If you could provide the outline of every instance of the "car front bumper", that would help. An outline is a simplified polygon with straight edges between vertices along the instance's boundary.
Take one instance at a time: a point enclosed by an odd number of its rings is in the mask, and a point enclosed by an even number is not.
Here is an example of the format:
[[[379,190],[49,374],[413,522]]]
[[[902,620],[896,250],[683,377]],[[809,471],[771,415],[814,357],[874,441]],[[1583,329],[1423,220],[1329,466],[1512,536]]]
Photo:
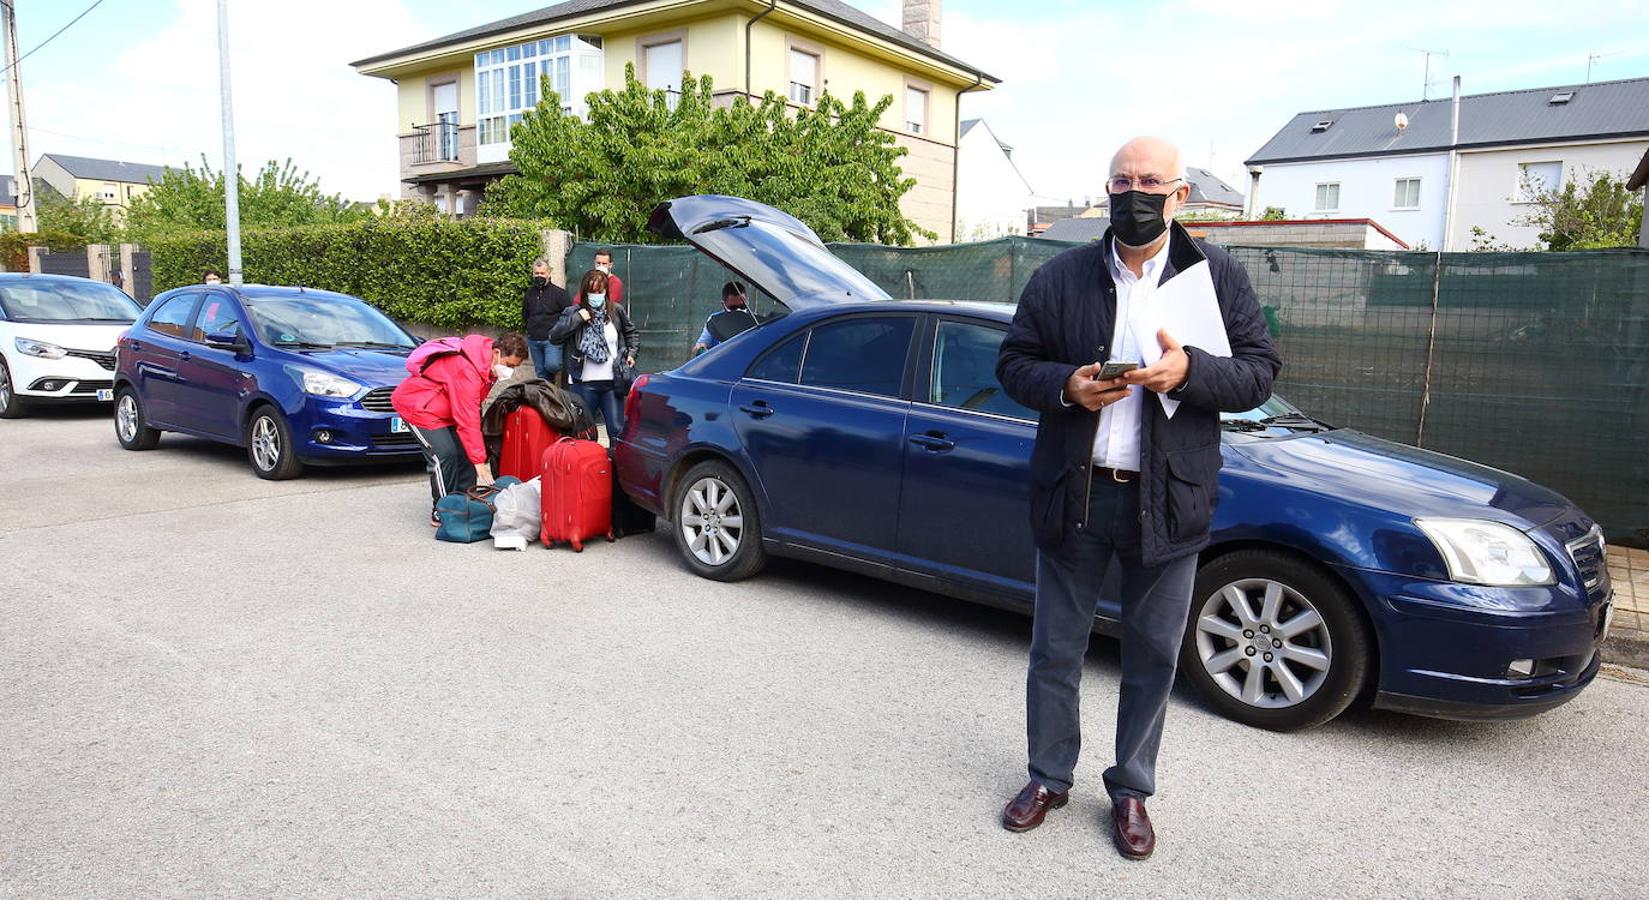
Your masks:
[[[113,385],[114,373],[91,360],[72,356],[58,359],[48,359],[28,356],[21,353],[9,353],[7,357],[15,392],[18,396],[32,400],[75,402],[100,400],[98,391],[112,392]],[[101,398],[106,402],[113,399],[110,393]]]
[[[1380,607],[1374,620],[1379,634],[1380,676],[1375,706],[1416,714],[1458,719],[1501,719],[1531,716],[1570,701],[1595,679],[1601,660],[1599,650],[1613,596],[1582,598],[1563,585],[1525,588],[1493,588],[1416,580],[1405,576],[1363,571],[1352,574]],[[1534,669],[1527,677],[1508,671],[1517,660],[1533,660]]]
[[[305,461],[314,463],[345,462],[355,459],[409,459],[422,455],[421,446],[409,428],[401,432],[391,431],[391,423],[398,417],[394,414],[367,410],[357,402],[323,401],[310,397],[305,409],[290,419],[289,424],[299,457]]]

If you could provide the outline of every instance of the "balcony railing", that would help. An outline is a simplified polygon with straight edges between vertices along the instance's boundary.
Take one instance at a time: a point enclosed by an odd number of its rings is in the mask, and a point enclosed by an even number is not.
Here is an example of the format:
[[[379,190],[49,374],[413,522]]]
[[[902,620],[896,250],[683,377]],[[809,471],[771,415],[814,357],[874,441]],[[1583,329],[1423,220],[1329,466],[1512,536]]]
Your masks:
[[[458,124],[453,120],[414,126],[418,135],[413,163],[424,163],[458,161],[459,157],[459,137]]]

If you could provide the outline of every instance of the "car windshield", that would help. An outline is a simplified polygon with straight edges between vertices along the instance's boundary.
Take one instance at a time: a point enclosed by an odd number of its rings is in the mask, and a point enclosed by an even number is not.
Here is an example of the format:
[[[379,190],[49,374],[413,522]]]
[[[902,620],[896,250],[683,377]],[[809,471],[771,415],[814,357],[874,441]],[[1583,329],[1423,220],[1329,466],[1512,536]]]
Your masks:
[[[143,310],[132,298],[113,286],[89,281],[31,281],[0,286],[0,307],[9,321],[76,324],[81,323],[131,324]]]
[[[268,343],[278,346],[297,346],[309,349],[348,346],[377,349],[414,349],[416,341],[384,314],[354,298],[317,295],[245,298],[245,307],[258,334]]]

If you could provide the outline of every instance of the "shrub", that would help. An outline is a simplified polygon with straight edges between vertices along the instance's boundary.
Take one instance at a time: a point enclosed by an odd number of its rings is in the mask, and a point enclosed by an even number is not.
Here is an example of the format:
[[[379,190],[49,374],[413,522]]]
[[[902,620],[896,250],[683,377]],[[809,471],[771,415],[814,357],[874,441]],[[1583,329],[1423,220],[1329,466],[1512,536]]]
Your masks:
[[[247,230],[242,235],[243,276],[248,283],[310,286],[357,296],[397,319],[453,329],[483,324],[513,330],[521,327],[520,300],[533,260],[543,254],[541,233],[549,223],[521,220],[487,219],[454,220],[394,218],[347,224]],[[195,232],[157,237],[150,241],[155,292],[198,282],[206,267],[226,271],[225,239],[222,232]]]
[[[0,233],[0,258],[8,272],[29,272],[28,248],[32,246],[45,246],[49,252],[65,252],[82,249],[86,246],[87,242],[83,236],[68,232],[49,229],[35,232],[23,233],[12,231]]]

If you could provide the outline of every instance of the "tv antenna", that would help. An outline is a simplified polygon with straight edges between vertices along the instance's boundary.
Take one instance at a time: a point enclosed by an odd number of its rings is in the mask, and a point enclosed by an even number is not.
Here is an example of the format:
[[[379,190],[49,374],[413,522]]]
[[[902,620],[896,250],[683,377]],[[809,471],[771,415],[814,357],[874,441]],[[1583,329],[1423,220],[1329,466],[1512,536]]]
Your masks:
[[[1614,56],[1622,55],[1620,51],[1604,53],[1600,53],[1595,50],[1588,54],[1585,84],[1590,84],[1593,69],[1595,64],[1603,59]]]
[[[1422,101],[1429,100],[1429,89],[1434,83],[1430,76],[1432,59],[1435,56],[1445,58],[1449,57],[1449,51],[1409,47],[1410,51],[1423,54],[1425,58],[1425,64],[1422,97]]]

